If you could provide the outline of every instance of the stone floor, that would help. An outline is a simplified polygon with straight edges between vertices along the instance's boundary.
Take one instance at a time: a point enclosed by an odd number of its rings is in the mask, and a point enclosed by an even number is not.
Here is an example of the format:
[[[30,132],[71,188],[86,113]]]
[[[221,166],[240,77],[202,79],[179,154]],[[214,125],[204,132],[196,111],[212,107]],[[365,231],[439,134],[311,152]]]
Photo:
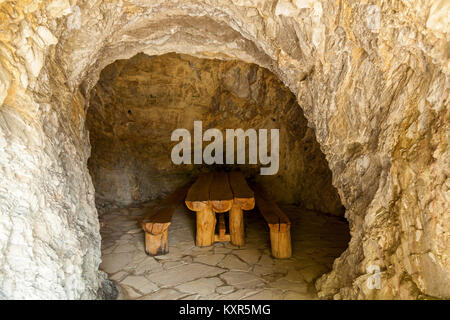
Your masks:
[[[334,260],[347,246],[349,239],[348,225],[340,219],[292,206],[281,207],[292,220],[291,228],[293,251],[292,259],[273,259],[270,254],[269,234],[264,221],[256,210],[245,212],[246,236],[246,246],[239,248],[227,243],[217,243],[210,247],[195,247],[195,213],[180,205],[175,213],[169,231],[169,251],[168,255],[153,257],[147,256],[144,250],[144,234],[139,225],[142,215],[151,203],[143,207],[135,208],[111,209],[101,216],[102,252],[102,263],[100,267],[118,284],[119,292],[118,299],[317,299],[313,283],[315,279],[330,269]]]

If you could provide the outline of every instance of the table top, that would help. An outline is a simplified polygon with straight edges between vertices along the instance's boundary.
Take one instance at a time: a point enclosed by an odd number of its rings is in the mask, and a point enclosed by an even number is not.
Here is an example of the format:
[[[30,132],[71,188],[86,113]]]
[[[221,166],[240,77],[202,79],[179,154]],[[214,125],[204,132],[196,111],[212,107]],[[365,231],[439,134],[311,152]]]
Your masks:
[[[254,207],[255,201],[253,192],[248,185],[243,175],[240,171],[227,172],[219,171],[200,174],[196,181],[190,188],[186,196],[185,202],[188,208],[193,211],[200,211],[210,204],[215,212],[228,212],[234,204],[240,206],[242,210],[250,210]]]

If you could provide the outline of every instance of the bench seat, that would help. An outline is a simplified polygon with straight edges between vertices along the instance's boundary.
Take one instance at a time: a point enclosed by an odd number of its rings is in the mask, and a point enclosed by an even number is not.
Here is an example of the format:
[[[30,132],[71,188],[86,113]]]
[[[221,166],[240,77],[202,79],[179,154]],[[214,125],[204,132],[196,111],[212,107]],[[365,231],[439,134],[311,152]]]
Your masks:
[[[291,222],[284,212],[282,212],[276,203],[272,200],[264,189],[260,184],[256,183],[252,185],[255,195],[256,205],[269,227],[270,231],[270,238],[272,255],[276,258],[287,258],[291,257],[292,253],[290,230]]]
[[[173,214],[176,208],[183,203],[186,195],[191,183],[189,183],[180,187],[170,194],[160,203],[154,207],[151,208],[145,216],[141,223],[142,228],[145,232],[145,249],[147,253],[152,256],[167,254],[169,252],[168,243],[168,229],[170,225]]]

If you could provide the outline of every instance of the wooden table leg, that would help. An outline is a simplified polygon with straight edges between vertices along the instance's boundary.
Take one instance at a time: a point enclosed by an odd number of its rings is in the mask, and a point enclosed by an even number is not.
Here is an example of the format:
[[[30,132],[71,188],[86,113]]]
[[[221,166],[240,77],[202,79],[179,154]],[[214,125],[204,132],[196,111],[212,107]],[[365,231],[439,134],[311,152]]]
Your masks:
[[[201,247],[205,246],[209,246],[213,244],[215,239],[215,229],[216,219],[215,214],[209,205],[200,211],[196,211],[196,223],[197,227],[196,236],[196,245]]]
[[[219,214],[219,238],[220,240],[224,240],[225,239],[226,227],[225,220],[223,212],[222,214]]]
[[[244,231],[244,227],[243,212],[240,206],[235,204],[233,204],[229,214],[229,226],[230,230],[231,242],[234,245],[238,246],[242,246],[245,244]]]

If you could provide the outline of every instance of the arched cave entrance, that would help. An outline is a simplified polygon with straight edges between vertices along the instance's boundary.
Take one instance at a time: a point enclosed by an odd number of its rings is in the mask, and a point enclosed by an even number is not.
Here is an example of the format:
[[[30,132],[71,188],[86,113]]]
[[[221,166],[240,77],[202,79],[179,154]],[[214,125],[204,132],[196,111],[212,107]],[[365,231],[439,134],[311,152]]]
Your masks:
[[[92,151],[88,164],[96,192],[96,202],[101,222],[102,246],[102,263],[100,267],[118,284],[120,298],[131,299],[185,298],[194,299],[308,299],[317,297],[314,285],[316,279],[330,270],[333,262],[346,248],[350,238],[343,207],[333,183],[328,165],[295,97],[272,72],[256,65],[234,60],[199,59],[191,56],[170,53],[160,56],[137,55],[129,59],[115,61],[102,71],[98,82],[91,92],[87,120]],[[287,260],[272,259],[267,225],[256,208],[245,215],[247,241],[244,247],[236,247],[227,242],[216,242],[212,247],[195,247],[195,214],[183,205],[176,210],[169,232],[169,254],[150,258],[144,252],[144,232],[140,226],[140,221],[160,199],[188,181],[192,181],[201,172],[232,168],[241,170],[249,180],[260,182],[290,218],[293,250],[293,256]],[[201,120],[204,129],[215,128],[224,131],[229,128],[280,129],[279,171],[274,175],[260,175],[260,165],[174,165],[171,160],[171,149],[175,143],[170,140],[171,132],[178,128],[187,128],[192,134],[194,120]]]
[[[245,61],[266,68],[275,74],[296,97],[328,163],[335,186],[345,207],[351,235],[349,246],[333,264],[333,269],[316,281],[319,298],[340,299],[414,299],[431,297],[450,298],[448,191],[448,113],[449,80],[448,44],[445,28],[448,24],[448,11],[441,1],[372,3],[353,1],[215,1],[203,0],[177,1],[75,1],[4,1],[0,3],[1,45],[0,56],[0,166],[2,182],[0,189],[0,244],[1,248],[0,297],[13,298],[92,299],[105,296],[111,290],[104,273],[98,270],[101,260],[101,237],[94,189],[87,164],[91,152],[85,118],[91,90],[97,82],[101,70],[118,59],[128,59],[141,52],[151,56],[174,52],[203,58]],[[376,269],[381,286],[375,289],[366,284]],[[131,199],[143,196],[138,189]]]

